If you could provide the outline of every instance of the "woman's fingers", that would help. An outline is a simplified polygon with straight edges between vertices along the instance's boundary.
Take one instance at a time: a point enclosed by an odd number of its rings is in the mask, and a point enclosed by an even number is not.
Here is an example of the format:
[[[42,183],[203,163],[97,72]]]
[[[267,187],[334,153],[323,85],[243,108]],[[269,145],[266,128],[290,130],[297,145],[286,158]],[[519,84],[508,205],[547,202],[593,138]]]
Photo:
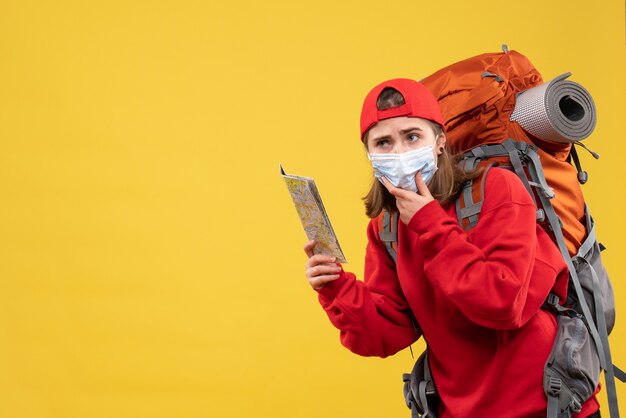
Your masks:
[[[313,289],[318,290],[325,286],[329,282],[338,279],[342,268],[335,263],[334,265],[335,257],[331,257],[322,255],[315,255],[308,259],[306,266],[306,275],[309,282]]]
[[[382,177],[383,183],[383,184],[387,189],[394,197],[403,199],[410,198],[412,194],[414,194],[412,191],[399,188],[394,186],[386,177]]]
[[[402,190],[398,188],[393,185],[387,178],[383,176],[381,179],[383,184],[392,195],[395,196],[397,195],[398,191]]]
[[[329,264],[336,265],[334,264],[336,261],[336,257],[329,256],[321,254],[318,254],[310,256],[306,264],[307,268],[323,264]]]
[[[334,264],[323,264],[307,267],[306,272],[307,279],[308,279],[310,284],[314,289],[318,290],[329,282],[337,279],[340,275],[342,268]]]
[[[319,276],[312,279],[308,279],[311,286],[314,290],[318,290],[322,289],[325,285],[339,278],[339,274],[332,274],[334,275],[329,275]]]
[[[309,258],[306,264],[306,275],[309,282],[313,289],[318,290],[324,287],[329,282],[338,279],[342,268],[336,264],[336,257],[329,256],[321,254],[314,254],[313,251],[317,241],[311,240],[304,245],[304,251]]]
[[[311,240],[304,245],[304,251],[309,258],[313,256],[314,255],[313,250],[314,246],[315,246],[316,242],[315,240]]]
[[[336,274],[341,271],[341,267],[334,264],[321,264],[323,265],[309,266],[307,267],[306,272],[307,277],[315,277],[332,274]]]
[[[393,196],[397,196],[398,194],[402,189],[400,189],[394,186],[387,178],[383,176],[381,179],[382,179],[383,184],[387,189]]]
[[[336,257],[319,254],[314,254],[313,250],[317,243],[315,240],[311,240],[304,245],[304,251],[309,258],[307,265],[321,264],[328,263],[336,263]]]
[[[415,178],[416,185],[418,190],[418,192],[421,196],[428,197],[432,197],[432,196],[427,186],[424,181],[422,176],[420,172],[417,172]]]

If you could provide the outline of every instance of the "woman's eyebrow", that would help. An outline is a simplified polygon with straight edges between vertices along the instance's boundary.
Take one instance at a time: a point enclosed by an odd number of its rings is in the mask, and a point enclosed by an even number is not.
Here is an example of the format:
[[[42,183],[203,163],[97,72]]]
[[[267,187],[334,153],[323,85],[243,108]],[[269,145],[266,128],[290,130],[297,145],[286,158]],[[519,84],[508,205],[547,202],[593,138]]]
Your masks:
[[[418,131],[423,132],[423,130],[419,127],[409,127],[411,128],[407,128],[400,131],[403,134],[409,133],[409,132],[417,130]]]
[[[403,135],[413,131],[418,131],[423,132],[423,129],[417,126],[413,126],[415,127],[411,127],[404,129],[400,130],[400,133]],[[385,139],[390,139],[393,137],[390,135],[382,135],[380,136],[376,136],[371,138],[372,141],[377,141]]]
[[[387,140],[392,138],[392,136],[390,135],[380,135],[382,136],[377,136],[370,139],[373,141],[377,141],[387,139]]]

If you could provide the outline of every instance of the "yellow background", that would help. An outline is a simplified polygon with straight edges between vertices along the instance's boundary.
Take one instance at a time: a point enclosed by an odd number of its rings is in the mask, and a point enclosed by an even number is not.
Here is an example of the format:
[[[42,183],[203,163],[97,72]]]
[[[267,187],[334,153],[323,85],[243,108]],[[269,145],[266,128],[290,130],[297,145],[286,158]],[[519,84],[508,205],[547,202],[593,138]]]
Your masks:
[[[217,417],[409,417],[401,396],[401,373],[410,370],[413,362],[408,349],[387,360],[358,357],[343,349],[304,277],[304,234],[277,168],[281,161],[288,172],[315,177],[352,271],[362,275],[366,220],[360,199],[370,183],[368,164],[358,139],[358,117],[362,99],[371,86],[390,77],[420,78],[452,62],[483,52],[499,50],[501,43],[528,55],[547,80],[567,71],[594,96],[599,116],[596,130],[586,143],[603,157],[599,162],[583,157],[592,179],[583,187],[596,220],[621,315],[611,337],[615,362],[626,366],[625,275],[626,191],[624,129],[625,95],[624,2],[616,0],[593,2],[577,0],[506,2],[338,1],[73,1],[0,1],[0,418]],[[626,387],[618,383],[622,412],[626,413]]]

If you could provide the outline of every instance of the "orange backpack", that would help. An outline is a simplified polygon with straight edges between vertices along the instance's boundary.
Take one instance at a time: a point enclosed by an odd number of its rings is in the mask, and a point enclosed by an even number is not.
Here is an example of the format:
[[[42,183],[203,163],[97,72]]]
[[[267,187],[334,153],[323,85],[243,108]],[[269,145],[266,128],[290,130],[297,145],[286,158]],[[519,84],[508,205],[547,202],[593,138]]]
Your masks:
[[[566,74],[544,84],[540,74],[526,57],[503,46],[503,53],[488,53],[451,64],[420,81],[438,98],[444,117],[447,142],[453,153],[462,154],[461,165],[468,172],[480,166],[485,167],[482,176],[464,185],[456,202],[459,223],[467,230],[478,223],[484,194],[484,181],[490,168],[496,164],[515,171],[536,203],[538,221],[558,246],[568,266],[570,277],[567,290],[554,288],[543,307],[557,314],[558,331],[553,350],[546,364],[544,372],[544,391],[548,399],[548,418],[568,417],[579,411],[583,403],[592,396],[599,382],[600,371],[604,370],[611,418],[619,417],[614,379],[614,374],[624,382],[626,374],[613,365],[608,344],[608,336],[614,324],[615,314],[612,288],[599,254],[604,247],[597,242],[593,222],[585,204],[581,187],[587,176],[580,167],[574,143],[586,149],[579,141],[590,134],[595,125],[595,109],[589,93],[576,83],[573,91],[553,93],[570,74]],[[425,352],[418,360],[411,374],[403,375],[406,402],[414,416],[436,417],[436,406],[429,405],[436,397],[436,390]],[[520,106],[522,94],[534,95],[558,96],[555,105],[564,126],[558,126],[559,120],[542,120],[536,109]],[[397,246],[397,214],[384,211],[379,218],[379,234],[394,262]],[[576,352],[579,368],[572,370],[572,349]],[[593,114],[593,118],[582,120],[585,112]],[[566,300],[560,300],[557,294],[567,294]],[[539,113],[550,113],[550,109],[539,109]],[[584,338],[571,336],[584,334]]]
[[[540,74],[526,57],[515,51],[499,53],[487,53],[458,62],[440,70],[422,80],[439,101],[446,122],[445,127],[449,145],[453,153],[464,153],[477,146],[487,144],[499,144],[510,138],[514,140],[536,145],[546,179],[550,179],[549,185],[555,195],[552,201],[555,211],[563,223],[563,232],[570,255],[574,255],[577,251],[586,235],[584,220],[584,199],[575,168],[569,162],[570,151],[574,148],[571,143],[550,143],[533,136],[510,118],[515,106],[517,94],[542,84],[543,80]],[[491,162],[502,163],[506,162],[507,157],[491,158]]]

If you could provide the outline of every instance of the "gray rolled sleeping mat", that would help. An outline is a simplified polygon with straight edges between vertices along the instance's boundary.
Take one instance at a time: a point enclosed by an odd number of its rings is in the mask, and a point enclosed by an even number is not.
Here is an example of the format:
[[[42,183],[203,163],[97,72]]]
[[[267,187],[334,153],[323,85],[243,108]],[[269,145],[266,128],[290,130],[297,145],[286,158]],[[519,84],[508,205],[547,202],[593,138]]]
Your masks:
[[[574,82],[566,80],[572,73],[565,73],[548,82],[522,92],[517,95],[515,106],[510,119],[517,122],[524,130],[541,139],[552,142],[565,143],[571,143],[582,140],[589,136],[595,128],[596,120],[596,109],[592,98],[588,91],[580,85]]]

